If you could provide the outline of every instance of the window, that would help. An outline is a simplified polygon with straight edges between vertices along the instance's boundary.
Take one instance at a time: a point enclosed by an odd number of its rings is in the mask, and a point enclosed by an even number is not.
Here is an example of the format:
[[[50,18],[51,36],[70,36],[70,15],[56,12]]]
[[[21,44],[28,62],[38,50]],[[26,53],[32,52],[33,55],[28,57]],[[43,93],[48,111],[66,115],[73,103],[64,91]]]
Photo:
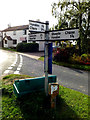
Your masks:
[[[17,40],[13,40],[13,44],[17,44]]]
[[[5,44],[7,44],[7,40],[5,40]]]
[[[5,31],[4,36],[6,36],[6,32]]]
[[[23,30],[23,35],[26,35],[27,34],[27,30]]]
[[[16,35],[16,31],[13,31],[13,35]]]

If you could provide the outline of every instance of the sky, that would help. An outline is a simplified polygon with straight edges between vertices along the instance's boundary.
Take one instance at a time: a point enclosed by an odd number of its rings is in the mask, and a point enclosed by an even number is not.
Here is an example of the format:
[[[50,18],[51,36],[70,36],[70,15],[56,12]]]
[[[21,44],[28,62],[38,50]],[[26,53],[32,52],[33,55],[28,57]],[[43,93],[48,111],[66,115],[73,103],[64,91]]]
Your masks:
[[[7,28],[9,23],[12,26],[26,25],[29,24],[29,20],[35,20],[39,19],[42,22],[49,21],[49,28],[56,24],[57,23],[57,19],[52,16],[52,9],[51,4],[54,2],[56,2],[57,4],[58,0],[0,0],[0,30],[3,30]]]

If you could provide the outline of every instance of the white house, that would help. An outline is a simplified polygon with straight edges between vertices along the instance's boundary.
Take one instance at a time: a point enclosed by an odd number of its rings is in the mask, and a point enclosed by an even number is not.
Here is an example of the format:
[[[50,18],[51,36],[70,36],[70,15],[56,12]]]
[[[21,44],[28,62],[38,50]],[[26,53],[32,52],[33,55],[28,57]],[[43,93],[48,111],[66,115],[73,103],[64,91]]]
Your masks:
[[[4,47],[16,47],[18,43],[23,42],[27,42],[28,36],[28,25],[22,25],[24,26],[20,26],[10,27],[2,31],[3,33],[3,37]]]
[[[0,30],[0,47],[2,47],[2,32]]]
[[[16,47],[18,43],[23,42],[29,43],[32,41],[29,41],[29,25],[21,25],[23,26],[19,26],[9,27],[1,32],[3,32],[3,43],[4,47],[8,47],[6,48],[11,47]],[[36,40],[36,43],[39,43],[39,51],[43,51],[44,49],[44,42],[37,42]]]

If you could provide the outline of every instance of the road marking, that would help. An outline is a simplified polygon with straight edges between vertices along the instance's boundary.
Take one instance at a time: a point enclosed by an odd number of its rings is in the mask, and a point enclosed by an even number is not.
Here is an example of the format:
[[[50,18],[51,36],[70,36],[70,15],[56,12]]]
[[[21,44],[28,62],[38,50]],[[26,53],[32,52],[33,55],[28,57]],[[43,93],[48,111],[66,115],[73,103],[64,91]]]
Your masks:
[[[17,53],[16,56],[16,58],[13,64],[9,67],[8,68],[8,69],[4,71],[4,74],[8,74],[12,68],[16,65],[18,57]]]
[[[14,67],[8,67],[9,71],[10,70]]]
[[[22,63],[21,65],[20,63],[18,67],[21,68],[22,67]]]
[[[20,62],[18,66],[16,72],[15,70],[14,74],[20,74],[20,72],[23,62],[23,58],[21,54],[20,57]]]
[[[5,69],[4,74],[8,74],[10,70],[6,70]]]
[[[74,74],[77,76],[79,76],[79,74]]]
[[[15,66],[16,62],[15,64],[12,64],[11,67]]]
[[[80,86],[80,88],[83,88],[85,86]]]
[[[17,68],[17,69],[19,72],[21,68]]]
[[[14,74],[20,74],[19,71],[15,71]]]

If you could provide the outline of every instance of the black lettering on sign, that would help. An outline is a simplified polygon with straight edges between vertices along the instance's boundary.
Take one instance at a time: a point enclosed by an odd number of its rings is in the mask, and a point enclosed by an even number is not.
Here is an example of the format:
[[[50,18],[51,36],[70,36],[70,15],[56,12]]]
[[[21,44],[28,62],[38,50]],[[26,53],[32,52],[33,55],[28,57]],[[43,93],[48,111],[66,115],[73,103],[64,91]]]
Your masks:
[[[39,24],[34,24],[30,23],[31,26],[35,26],[39,27]]]
[[[61,37],[59,36],[53,36],[50,38],[55,39],[57,38],[58,39]]]
[[[60,35],[62,33],[58,32],[52,32],[52,35]]]
[[[75,31],[65,31],[65,34],[75,34]]]
[[[71,33],[70,38],[74,38],[74,35],[72,34]]]
[[[36,39],[36,35],[30,35],[29,38],[30,40],[34,39],[35,40]]]

